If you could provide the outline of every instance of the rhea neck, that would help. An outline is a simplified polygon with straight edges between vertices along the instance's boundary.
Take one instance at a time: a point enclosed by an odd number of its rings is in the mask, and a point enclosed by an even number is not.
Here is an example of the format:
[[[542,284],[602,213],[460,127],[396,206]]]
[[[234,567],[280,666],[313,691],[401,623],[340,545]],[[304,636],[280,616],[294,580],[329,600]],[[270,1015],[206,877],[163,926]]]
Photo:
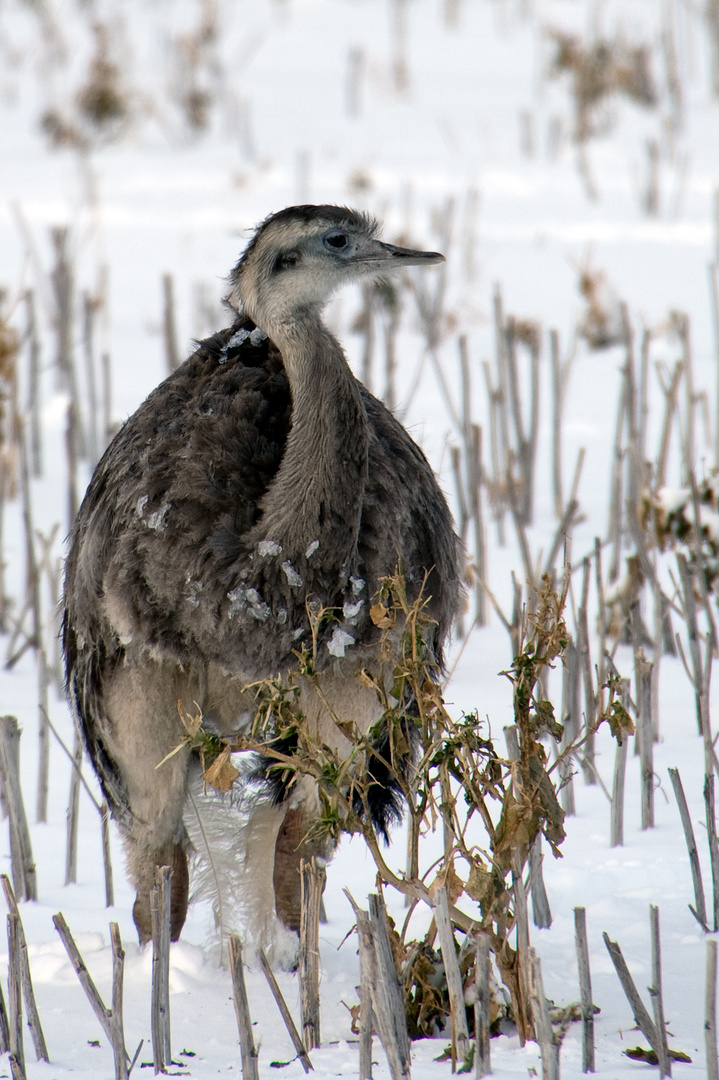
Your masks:
[[[264,538],[278,540],[285,550],[299,557],[316,541],[320,543],[325,569],[331,560],[339,568],[351,564],[356,547],[367,472],[368,427],[366,413],[357,384],[341,347],[322,321],[320,305],[312,305],[285,317],[263,318],[260,311],[254,321],[269,335],[280,350],[290,385],[293,406],[292,426],[280,467],[263,500],[263,515],[257,527]]]

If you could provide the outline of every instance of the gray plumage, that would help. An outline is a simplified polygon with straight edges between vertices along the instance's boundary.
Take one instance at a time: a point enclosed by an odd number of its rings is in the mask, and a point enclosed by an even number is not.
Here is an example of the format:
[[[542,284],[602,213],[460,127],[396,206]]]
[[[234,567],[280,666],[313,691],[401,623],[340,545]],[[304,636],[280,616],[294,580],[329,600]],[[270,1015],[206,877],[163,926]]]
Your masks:
[[[183,739],[176,702],[194,712],[193,701],[220,733],[232,733],[246,722],[250,707],[243,684],[294,667],[297,646],[310,641],[307,601],[335,609],[338,620],[321,625],[316,660],[332,686],[351,679],[360,666],[371,661],[379,634],[368,613],[381,578],[401,564],[411,595],[428,574],[429,612],[436,621],[435,653],[438,663],[459,599],[460,553],[447,505],[425,457],[398,420],[353,377],[340,346],[320,319],[322,307],[343,283],[410,265],[442,261],[438,254],[413,252],[380,243],[376,222],[354,211],[332,206],[291,207],[267,219],[258,229],[231,275],[230,303],[239,314],[233,325],[200,344],[188,360],[156,389],[122,427],[96,469],[71,534],[65,581],[63,639],[68,689],[93,764],[126,841],[129,868],[139,894],[134,913],[141,939],[148,937],[149,890],[156,863],[175,865],[173,933],[177,937],[186,912],[186,840],[181,821],[191,756],[183,752],[157,772],[154,766]]]

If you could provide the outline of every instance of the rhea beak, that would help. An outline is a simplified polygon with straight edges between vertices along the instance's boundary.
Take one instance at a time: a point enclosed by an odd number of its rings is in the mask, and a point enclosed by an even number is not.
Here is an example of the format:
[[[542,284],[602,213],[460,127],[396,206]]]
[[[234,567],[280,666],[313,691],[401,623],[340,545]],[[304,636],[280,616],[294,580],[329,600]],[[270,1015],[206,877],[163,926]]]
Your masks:
[[[402,266],[435,264],[445,262],[445,257],[440,253],[411,250],[380,242],[379,246],[383,249],[385,260],[394,262]]]
[[[431,265],[445,262],[445,258],[441,253],[420,251],[399,247],[376,240],[372,243],[372,249],[357,253],[353,260],[379,270],[398,268],[417,265]]]

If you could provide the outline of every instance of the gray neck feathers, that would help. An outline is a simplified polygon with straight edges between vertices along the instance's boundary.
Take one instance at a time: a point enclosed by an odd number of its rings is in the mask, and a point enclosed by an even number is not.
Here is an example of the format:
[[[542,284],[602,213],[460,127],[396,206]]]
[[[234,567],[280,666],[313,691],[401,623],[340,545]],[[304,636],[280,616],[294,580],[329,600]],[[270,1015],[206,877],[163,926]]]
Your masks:
[[[359,390],[340,346],[324,325],[317,312],[310,312],[302,319],[272,327],[271,335],[281,351],[290,382],[293,404],[292,428],[278,473],[263,501],[263,515],[257,527],[257,535],[280,543],[286,553],[301,556],[314,541],[319,541],[324,565],[350,566],[356,551],[367,471],[368,423]]]

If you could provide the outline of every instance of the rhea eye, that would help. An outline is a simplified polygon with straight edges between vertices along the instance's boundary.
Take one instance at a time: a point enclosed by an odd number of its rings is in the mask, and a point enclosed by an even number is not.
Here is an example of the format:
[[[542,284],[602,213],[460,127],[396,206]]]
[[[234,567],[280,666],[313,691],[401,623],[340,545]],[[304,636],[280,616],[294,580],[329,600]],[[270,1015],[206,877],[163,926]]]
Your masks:
[[[349,241],[347,235],[342,232],[338,231],[326,234],[324,238],[324,243],[326,247],[332,250],[339,250],[343,249],[347,246]]]

